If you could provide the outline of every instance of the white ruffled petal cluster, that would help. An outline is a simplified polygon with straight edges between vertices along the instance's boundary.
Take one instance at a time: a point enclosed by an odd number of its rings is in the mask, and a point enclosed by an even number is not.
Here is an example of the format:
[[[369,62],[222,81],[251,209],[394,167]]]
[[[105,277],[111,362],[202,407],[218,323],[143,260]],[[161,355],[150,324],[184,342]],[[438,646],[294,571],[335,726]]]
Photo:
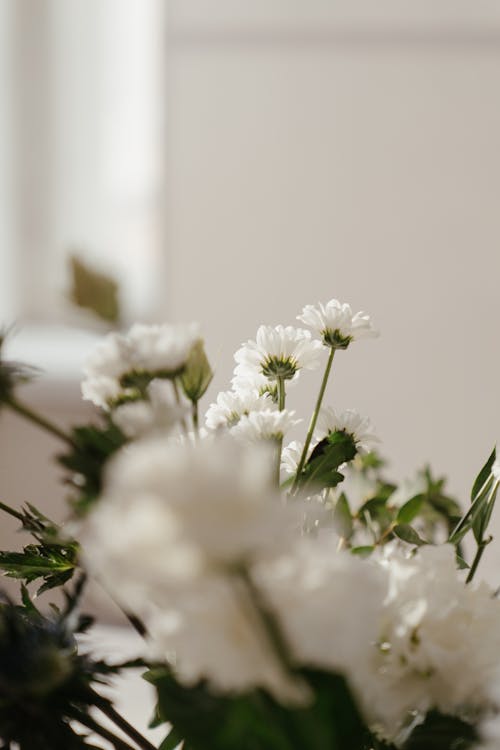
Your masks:
[[[113,410],[112,418],[114,422],[128,438],[135,439],[159,432],[165,433],[173,429],[187,413],[187,407],[178,404],[173,398],[170,383],[159,380],[153,380],[147,390],[148,400],[140,400],[123,403]]]
[[[325,304],[311,305],[305,306],[301,315],[296,318],[314,330],[321,337],[325,345],[334,348],[346,348],[352,340],[369,337],[376,337],[378,334],[373,327],[370,317],[365,313],[360,311],[354,314],[349,304],[340,302],[334,298]]]
[[[111,402],[126,391],[120,381],[126,375],[137,372],[164,375],[178,372],[183,368],[194,344],[199,338],[199,327],[196,323],[180,325],[152,325],[134,324],[127,334],[115,333],[108,334],[97,346],[88,361],[84,372],[85,378],[82,384],[82,391],[84,399],[90,400],[98,406],[107,408]]]
[[[268,409],[261,411],[254,411],[241,417],[237,424],[231,430],[231,435],[241,441],[248,442],[259,442],[263,440],[281,440],[291,429],[303,420],[295,419],[295,411]]]
[[[379,439],[375,433],[371,421],[366,417],[361,416],[358,412],[352,409],[348,409],[342,412],[336,412],[332,407],[324,407],[320,412],[318,419],[316,436],[318,440],[333,432],[342,431],[352,436],[358,449],[362,451],[369,451],[373,445],[379,443]]]
[[[319,364],[321,349],[319,342],[313,340],[309,331],[289,326],[285,327],[281,325],[274,327],[261,325],[257,331],[256,340],[250,340],[241,347],[234,355],[238,366],[236,374],[241,378],[247,376],[250,380],[256,376],[263,376],[271,380],[275,380],[280,376],[290,380],[302,369],[315,369]]]
[[[206,425],[208,429],[215,430],[226,427],[234,427],[243,416],[247,415],[251,412],[258,412],[275,408],[270,397],[265,395],[261,396],[256,390],[250,389],[246,390],[219,392],[215,403],[211,404],[206,413]]]
[[[397,552],[388,555],[380,564],[388,574],[389,589],[379,641],[380,647],[374,653],[375,658],[366,662],[352,677],[366,712],[374,721],[382,723],[388,732],[401,725],[410,711],[425,712],[433,708],[452,715],[483,709],[496,699],[500,677],[500,603],[486,584],[466,585],[463,576],[456,569],[454,548],[450,545],[422,547],[413,557],[408,558]]]

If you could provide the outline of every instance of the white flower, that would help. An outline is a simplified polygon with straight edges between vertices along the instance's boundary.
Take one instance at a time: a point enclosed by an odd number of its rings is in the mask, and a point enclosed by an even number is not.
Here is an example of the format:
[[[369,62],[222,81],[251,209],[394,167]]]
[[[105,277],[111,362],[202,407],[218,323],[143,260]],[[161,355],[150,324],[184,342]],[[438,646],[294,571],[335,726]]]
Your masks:
[[[169,377],[181,371],[195,342],[199,337],[199,328],[197,324],[179,325],[149,325],[135,324],[127,334],[111,333],[98,344],[88,361],[84,372],[85,378],[82,384],[83,398],[93,401],[98,406],[109,407],[110,403],[121,395],[128,395],[122,379],[137,373],[146,373],[152,376]]]
[[[319,302],[317,306],[309,305],[305,306],[301,315],[297,316],[298,320],[310,327],[321,336],[325,345],[332,348],[345,349],[354,340],[366,337],[373,337],[378,335],[374,329],[370,318],[366,313],[362,312],[353,313],[349,304],[340,302],[333,298],[325,305]]]
[[[169,596],[162,605],[156,608],[147,623],[152,643],[152,659],[166,659],[174,662],[176,677],[184,684],[193,685],[204,679],[209,679],[212,689],[226,694],[236,691],[249,691],[257,686],[266,688],[283,702],[296,702],[304,697],[297,684],[285,676],[270,642],[259,621],[246,592],[239,587],[238,583],[218,576],[204,579],[203,583],[191,585]]]
[[[148,598],[152,589],[168,587],[206,573],[215,567],[235,564],[267,549],[273,549],[280,540],[287,541],[300,521],[300,510],[291,506],[283,506],[279,494],[272,488],[273,466],[272,452],[264,446],[243,447],[231,439],[202,441],[196,446],[167,444],[162,437],[133,444],[121,452],[110,464],[103,496],[87,520],[83,548],[89,568],[106,577],[109,589],[121,600],[142,587],[139,596]]]
[[[313,341],[308,331],[289,326],[285,327],[279,325],[274,328],[270,326],[260,326],[257,332],[256,341],[250,340],[235,353],[235,359],[240,367],[239,375],[247,373],[251,376],[255,373],[263,375],[273,381],[280,377],[291,380],[301,368],[312,369],[318,366],[321,347],[320,342]]]
[[[380,562],[389,574],[389,590],[376,658],[366,664],[367,672],[361,667],[353,679],[365,709],[372,718],[383,723],[388,730],[394,732],[404,721],[409,711],[427,712],[431,707],[456,716],[467,710],[482,710],[494,700],[500,677],[500,603],[486,585],[466,585],[455,564],[455,549],[450,545],[421,547],[413,557],[408,558],[394,550]]]
[[[341,431],[351,435],[358,449],[362,451],[369,451],[371,446],[379,442],[378,438],[374,432],[374,428],[369,419],[360,415],[357,411],[350,409],[344,411],[340,413],[335,412],[333,408],[329,407],[324,407],[320,412],[318,419],[318,430],[317,437],[319,441],[328,434]]]
[[[159,380],[153,380],[147,390],[148,400],[131,401],[120,405],[113,410],[112,417],[113,421],[127,437],[134,439],[141,437],[153,432],[163,432],[171,430],[187,413],[187,407],[181,406],[173,400],[170,383]]]
[[[324,532],[321,536],[299,540],[292,551],[276,557],[276,561],[266,562],[257,566],[257,581],[279,618],[296,660],[301,664],[344,673],[348,678],[369,660],[382,622],[383,603],[387,592],[386,573],[368,560],[362,561],[347,552],[336,552],[337,538],[334,534]]]
[[[283,448],[281,458],[281,468],[285,478],[287,478],[295,475],[297,470],[300,459],[303,449],[303,444],[297,441],[292,441],[291,443]]]
[[[256,390],[238,391],[233,391],[219,392],[215,403],[211,404],[206,413],[206,425],[208,429],[216,430],[222,427],[231,427],[235,425],[243,415],[247,415],[250,412],[255,412],[272,409],[274,404],[269,396],[260,396]]]
[[[361,470],[355,460],[352,463],[340,466],[339,470],[344,476],[343,481],[332,491],[337,498],[342,494],[346,495],[351,513],[356,514],[367,501],[375,496],[378,488],[378,480],[365,471]]]
[[[254,412],[242,416],[238,422],[230,431],[231,435],[246,442],[255,442],[266,440],[282,439],[285,434],[293,427],[303,420],[294,419],[295,412],[286,410],[267,409],[262,411]]]

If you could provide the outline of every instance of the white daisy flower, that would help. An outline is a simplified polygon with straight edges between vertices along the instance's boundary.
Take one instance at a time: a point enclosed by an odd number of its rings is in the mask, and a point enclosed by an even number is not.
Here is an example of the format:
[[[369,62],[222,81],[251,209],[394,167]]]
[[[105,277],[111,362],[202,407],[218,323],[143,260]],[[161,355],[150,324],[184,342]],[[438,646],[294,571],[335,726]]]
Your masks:
[[[239,374],[243,375],[248,373],[251,378],[255,372],[271,380],[276,380],[280,377],[287,380],[292,379],[301,368],[312,369],[318,367],[321,348],[319,342],[313,340],[309,331],[288,326],[279,325],[274,328],[270,326],[260,326],[257,332],[256,340],[250,340],[235,353],[235,359],[239,366]]]
[[[179,405],[174,401],[170,383],[159,380],[153,380],[147,390],[148,399],[127,402],[118,406],[113,410],[112,417],[113,421],[128,438],[135,439],[156,432],[165,432],[170,430],[188,413],[188,407]]]
[[[345,349],[354,340],[367,337],[374,337],[379,334],[374,330],[370,317],[364,312],[353,313],[349,303],[340,303],[337,299],[332,299],[324,305],[319,302],[317,306],[311,305],[305,306],[301,315],[297,316],[298,320],[310,327],[321,336],[324,344],[330,348],[339,349]]]
[[[82,384],[83,397],[102,407],[108,408],[114,399],[127,394],[126,387],[134,384],[126,381],[132,376],[145,374],[158,377],[170,377],[182,371],[193,345],[199,337],[199,324],[175,325],[166,324],[158,325],[149,325],[135,324],[127,334],[112,333],[105,337],[97,346],[89,358],[84,372],[85,378]]]
[[[375,434],[373,426],[369,419],[360,415],[356,410],[349,409],[337,414],[332,407],[324,407],[320,412],[318,419],[318,430],[317,437],[319,441],[330,433],[339,432],[344,432],[351,435],[359,450],[368,452],[373,445],[379,442],[379,438]]]
[[[257,412],[250,412],[249,414],[242,416],[238,423],[230,430],[231,435],[246,442],[256,442],[264,440],[281,440],[286,433],[293,427],[303,421],[299,419],[294,419],[295,411],[268,409]]]
[[[235,426],[242,416],[246,415],[250,412],[255,412],[272,409],[273,407],[273,400],[268,396],[260,396],[258,392],[254,390],[243,390],[238,392],[232,391],[220,392],[217,397],[216,402],[210,405],[206,413],[205,419],[207,428],[213,430],[225,427],[229,428]]]

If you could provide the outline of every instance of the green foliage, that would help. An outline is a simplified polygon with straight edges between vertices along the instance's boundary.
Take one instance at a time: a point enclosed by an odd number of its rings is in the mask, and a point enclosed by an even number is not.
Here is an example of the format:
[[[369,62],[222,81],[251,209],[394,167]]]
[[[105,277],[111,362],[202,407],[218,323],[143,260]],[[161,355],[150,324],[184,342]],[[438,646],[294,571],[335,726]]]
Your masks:
[[[444,715],[436,711],[432,711],[427,714],[424,722],[415,728],[410,736],[403,746],[403,750],[467,750],[475,746],[479,738],[474,728],[469,724],[455,717]]]
[[[459,521],[451,533],[449,539],[450,543],[457,545],[470,530],[472,530],[477,541],[481,541],[483,537],[489,522],[496,498],[497,488],[490,470],[496,458],[496,449],[494,449],[479,473],[473,485],[471,496],[471,504],[465,514]]]
[[[17,386],[24,384],[32,380],[38,373],[38,369],[18,362],[6,360],[4,356],[5,343],[10,332],[4,330],[0,330],[0,404],[8,402],[14,398],[14,393]]]
[[[23,530],[29,532],[38,543],[25,546],[22,552],[0,551],[0,568],[9,577],[20,579],[26,583],[30,583],[41,578],[43,582],[38,590],[38,594],[56,587],[62,586],[70,580],[75,570],[77,563],[78,546],[75,541],[63,537],[60,528],[32,505],[28,504],[26,508],[19,512],[0,502],[0,509],[21,521]]]
[[[194,403],[198,402],[205,393],[213,377],[213,372],[205,352],[202,340],[197,340],[193,346],[189,355],[184,371],[180,377],[181,383],[184,393],[189,400]]]
[[[89,425],[74,428],[71,433],[73,445],[69,453],[58,456],[59,463],[73,473],[68,482],[74,489],[72,504],[77,513],[82,514],[86,512],[101,493],[104,468],[107,462],[128,440],[120,430],[108,417],[106,422],[103,426]]]
[[[357,451],[353,437],[344,431],[338,431],[331,433],[317,444],[307,462],[299,479],[298,485],[301,490],[308,490],[312,487],[321,488],[332,488],[338,485],[345,477],[338,471],[339,466],[354,459]]]
[[[307,670],[300,673],[313,690],[314,698],[310,706],[299,707],[283,706],[262,690],[243,695],[225,696],[216,695],[203,683],[190,687],[181,686],[167,668],[157,668],[144,675],[156,687],[158,699],[156,719],[173,724],[174,732],[171,741],[165,748],[173,748],[178,738],[184,738],[190,750],[290,750],[364,750],[367,732],[345,681],[339,676],[319,671]]]
[[[92,684],[102,682],[106,675],[117,670],[112,667],[79,654],[70,623],[75,621],[75,610],[81,591],[81,581],[72,596],[67,596],[65,611],[56,614],[50,619],[42,615],[30,600],[24,588],[23,595],[24,606],[17,606],[7,601],[0,605],[0,738],[8,749],[14,743],[22,750],[79,750],[96,747],[87,741],[86,736],[76,734],[70,722],[74,719],[85,721],[90,707],[99,699]],[[88,619],[84,618],[77,622],[77,631],[88,625]]]
[[[109,323],[117,323],[120,318],[120,307],[118,295],[118,284],[113,278],[97,271],[73,254],[70,258],[71,281],[70,298],[75,305],[91,311],[99,318]]]

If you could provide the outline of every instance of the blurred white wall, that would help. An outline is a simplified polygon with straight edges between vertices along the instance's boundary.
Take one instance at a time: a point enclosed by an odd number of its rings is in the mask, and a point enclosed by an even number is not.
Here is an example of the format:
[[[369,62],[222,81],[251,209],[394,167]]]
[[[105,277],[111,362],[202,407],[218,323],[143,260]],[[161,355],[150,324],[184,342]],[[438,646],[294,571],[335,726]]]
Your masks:
[[[382,334],[380,340],[359,343],[338,356],[328,398],[338,407],[354,407],[374,418],[396,477],[402,478],[430,459],[437,472],[449,474],[451,487],[466,502],[472,479],[499,435],[500,208],[500,5],[494,0],[381,0],[375,4],[365,0],[253,0],[172,0],[159,4],[167,11],[164,68],[167,112],[158,200],[166,183],[168,195],[161,205],[163,257],[159,263],[145,250],[140,263],[157,285],[150,314],[176,320],[200,319],[218,372],[211,393],[228,386],[234,349],[262,323],[292,323],[304,304],[336,297],[371,313]],[[77,73],[85,78],[87,46],[79,50],[64,37],[57,37],[72,59],[72,97],[57,107],[72,173],[58,155],[57,168],[66,208],[56,236],[77,243],[94,236],[93,218],[104,209],[90,210],[93,181],[79,150],[84,140],[77,115],[82,105]],[[17,486],[19,464],[11,458],[2,464],[0,492],[26,496],[29,492],[26,475]],[[75,41],[79,38],[78,16],[87,0],[51,0],[52,13],[62,9]],[[312,406],[317,380],[308,375],[290,398],[302,412]],[[23,447],[20,436],[1,421],[2,440]],[[24,20],[29,26],[33,4],[20,0]],[[493,545],[487,556],[492,577],[497,574]],[[106,251],[95,244],[92,257],[106,261]],[[32,499],[37,501],[37,481],[34,469]],[[77,399],[76,372],[70,378]]]

